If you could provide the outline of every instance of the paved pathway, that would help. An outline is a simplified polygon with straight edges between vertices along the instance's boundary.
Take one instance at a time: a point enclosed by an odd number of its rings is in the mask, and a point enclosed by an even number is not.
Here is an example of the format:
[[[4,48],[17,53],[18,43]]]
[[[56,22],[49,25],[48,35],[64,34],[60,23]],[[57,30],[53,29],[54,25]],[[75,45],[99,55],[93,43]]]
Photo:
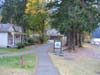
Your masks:
[[[18,53],[12,54],[0,54],[0,57],[9,56],[16,56],[22,55],[25,54],[23,55],[28,54],[34,53],[38,55],[38,63],[37,68],[35,74],[36,75],[59,75],[59,73],[56,68],[53,64],[48,54],[48,50],[53,46],[50,44],[45,44],[41,46],[38,48],[33,49],[35,50],[26,51]]]
[[[35,52],[38,56],[38,63],[39,61],[36,72],[35,71],[35,75],[59,75],[59,73],[55,67],[54,66],[50,58],[49,57],[48,53],[48,49],[51,48],[51,45],[46,45],[42,47],[42,49],[35,50]]]

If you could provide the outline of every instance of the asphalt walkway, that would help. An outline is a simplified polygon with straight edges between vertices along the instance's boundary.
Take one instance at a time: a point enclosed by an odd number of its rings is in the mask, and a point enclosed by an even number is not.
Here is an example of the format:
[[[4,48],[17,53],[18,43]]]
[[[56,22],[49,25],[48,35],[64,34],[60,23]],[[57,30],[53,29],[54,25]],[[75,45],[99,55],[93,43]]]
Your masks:
[[[50,45],[46,45],[41,48],[42,49],[35,50],[35,52],[38,56],[38,64],[37,69],[35,73],[35,75],[59,75],[59,73],[56,68],[53,64],[48,54],[48,50],[53,46],[49,44]]]

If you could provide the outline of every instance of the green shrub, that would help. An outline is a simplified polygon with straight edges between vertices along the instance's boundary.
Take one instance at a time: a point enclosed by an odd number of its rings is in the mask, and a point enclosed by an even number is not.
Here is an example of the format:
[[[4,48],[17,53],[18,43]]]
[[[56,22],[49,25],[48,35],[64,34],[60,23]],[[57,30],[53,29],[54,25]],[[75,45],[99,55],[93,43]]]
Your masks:
[[[25,46],[33,45],[39,43],[40,43],[40,42],[39,38],[27,38],[24,42]]]
[[[23,42],[25,46],[27,46],[31,45],[29,42],[25,41]]]
[[[39,38],[34,38],[34,43],[36,44],[40,43],[40,42]]]
[[[39,39],[41,44],[42,43],[46,43],[48,41],[49,37],[50,36],[45,35],[43,37],[42,35]]]
[[[33,45],[35,42],[33,38],[28,38],[27,42],[31,45]]]
[[[45,35],[44,38],[44,42],[47,42],[49,40],[49,36]]]
[[[17,48],[20,49],[25,47],[24,43],[17,43]]]

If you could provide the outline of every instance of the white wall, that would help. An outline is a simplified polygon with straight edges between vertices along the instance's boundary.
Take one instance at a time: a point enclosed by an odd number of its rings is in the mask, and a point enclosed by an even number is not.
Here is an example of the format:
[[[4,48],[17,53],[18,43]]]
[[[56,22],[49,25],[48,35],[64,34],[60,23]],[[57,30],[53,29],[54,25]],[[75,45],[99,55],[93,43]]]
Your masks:
[[[0,47],[7,47],[8,43],[8,33],[0,33]]]

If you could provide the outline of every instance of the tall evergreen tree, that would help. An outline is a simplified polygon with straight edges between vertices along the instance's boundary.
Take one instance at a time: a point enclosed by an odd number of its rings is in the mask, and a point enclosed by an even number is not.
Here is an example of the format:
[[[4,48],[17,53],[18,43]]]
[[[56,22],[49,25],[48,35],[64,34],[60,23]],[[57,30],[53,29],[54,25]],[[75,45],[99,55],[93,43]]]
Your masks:
[[[67,38],[68,46],[70,49],[75,49],[75,47],[76,41],[79,45],[80,47],[82,43],[81,39],[82,40],[82,38],[81,38],[83,33],[86,31],[87,32],[92,32],[97,26],[98,20],[98,16],[99,16],[98,12],[96,8],[91,5],[93,4],[85,4],[84,0],[60,0],[60,3],[59,0],[56,0],[53,4],[52,2],[47,5],[47,7],[52,8],[50,9],[55,9],[51,15],[52,21],[51,19],[52,27],[58,28],[57,29],[60,31],[65,34],[67,34]],[[78,39],[74,36],[78,35],[76,36],[79,37]],[[91,3],[93,3],[92,0]]]

